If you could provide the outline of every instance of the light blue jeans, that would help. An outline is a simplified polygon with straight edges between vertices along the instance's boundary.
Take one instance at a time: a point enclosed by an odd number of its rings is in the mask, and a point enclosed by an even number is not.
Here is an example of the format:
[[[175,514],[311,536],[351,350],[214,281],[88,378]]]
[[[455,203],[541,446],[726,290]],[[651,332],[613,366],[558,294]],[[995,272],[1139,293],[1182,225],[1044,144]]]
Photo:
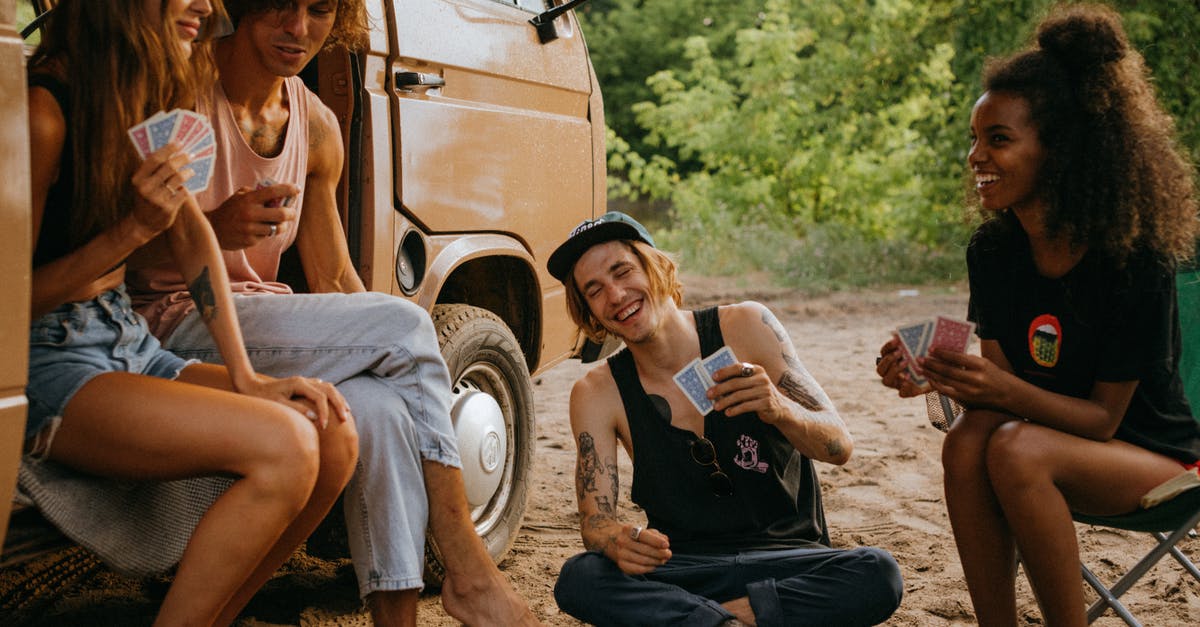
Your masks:
[[[428,313],[416,305],[394,296],[371,292],[355,294],[247,295],[234,298],[246,347],[256,371],[274,376],[299,375],[324,379],[335,384],[348,401],[359,428],[359,460],[356,472],[345,491],[344,499],[349,545],[362,597],[374,592],[422,588],[428,505],[422,470],[423,459],[461,468],[450,415],[450,381]],[[162,344],[181,357],[217,363],[221,362],[210,335],[196,312],[192,312]]]

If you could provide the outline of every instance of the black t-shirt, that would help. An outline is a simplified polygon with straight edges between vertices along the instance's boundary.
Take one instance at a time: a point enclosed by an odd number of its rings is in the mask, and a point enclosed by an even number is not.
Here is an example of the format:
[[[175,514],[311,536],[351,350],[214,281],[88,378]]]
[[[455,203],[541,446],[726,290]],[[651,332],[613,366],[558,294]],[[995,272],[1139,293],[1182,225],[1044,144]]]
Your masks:
[[[45,88],[54,97],[68,122],[57,178],[50,186],[45,202],[40,228],[34,250],[32,266],[36,268],[66,255],[73,250],[68,234],[74,183],[74,171],[70,118],[70,92],[67,84],[48,74],[36,73],[28,76],[28,86]]]
[[[973,236],[967,255],[970,284],[969,318],[976,323],[979,338],[998,341],[1015,374],[1040,388],[1081,399],[1089,397],[1095,382],[1139,381],[1116,438],[1188,463],[1200,460],[1200,424],[1194,419],[1184,393],[1179,371],[1181,341],[1173,272],[1150,255],[1134,253],[1123,268],[1090,251],[1067,274],[1054,280],[1038,274],[1026,234],[1010,214],[982,225]]]
[[[720,469],[731,478],[734,494],[722,497],[713,494],[708,479],[714,466],[702,466],[691,458],[690,445],[697,438],[692,432],[674,426],[654,408],[638,377],[631,353],[624,349],[607,361],[619,389],[630,427],[634,461],[631,499],[645,510],[650,525],[670,537],[673,550],[678,553],[708,554],[755,550],[816,547],[829,544],[821,501],[820,488],[812,462],[797,452],[775,426],[765,424],[753,413],[730,417],[714,411],[705,416],[704,436],[714,444]],[[724,344],[715,307],[694,312],[703,356],[711,355]]]

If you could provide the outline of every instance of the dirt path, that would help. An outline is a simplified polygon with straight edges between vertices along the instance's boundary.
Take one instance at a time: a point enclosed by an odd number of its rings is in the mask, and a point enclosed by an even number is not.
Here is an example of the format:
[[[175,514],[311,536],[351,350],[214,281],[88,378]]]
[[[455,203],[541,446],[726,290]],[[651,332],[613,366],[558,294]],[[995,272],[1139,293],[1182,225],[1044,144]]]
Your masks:
[[[914,295],[894,290],[876,290],[807,298],[789,292],[740,287],[733,281],[686,277],[689,307],[753,298],[769,305],[788,329],[803,360],[832,397],[856,439],[854,458],[843,467],[819,466],[834,546],[878,545],[894,553],[904,571],[905,600],[889,626],[929,626],[974,624],[941,497],[940,434],[928,425],[922,400],[899,400],[879,385],[873,371],[873,358],[892,327],[941,313],[962,316],[967,304],[963,286],[924,288]],[[569,361],[541,375],[535,382],[539,434],[533,479],[523,528],[502,568],[547,625],[580,625],[556,609],[551,590],[561,562],[581,549],[575,518],[573,487],[574,452],[566,411],[570,385],[588,367]],[[277,579],[251,608],[256,618],[240,621],[245,626],[288,625],[321,626],[371,625],[354,596],[353,576],[344,564],[298,559],[290,563],[291,575]],[[1186,580],[1178,566],[1163,562],[1126,596],[1134,612],[1146,625],[1185,625],[1200,622],[1200,585]],[[153,603],[111,578],[82,591],[54,610],[68,613],[46,618],[45,624],[129,625],[144,621],[153,613]],[[1080,526],[1079,537],[1084,556],[1101,578],[1110,581],[1148,549],[1148,541],[1138,534]],[[421,598],[419,624],[432,626],[458,625],[443,612],[437,595],[427,594]],[[1034,600],[1023,580],[1019,590],[1023,624],[1041,624]],[[633,520],[642,515],[630,508],[627,485],[622,487],[623,514]],[[1184,550],[1200,555],[1200,541],[1192,539]],[[628,461],[621,455],[621,476],[631,476]],[[1124,624],[1109,615],[1096,625]]]

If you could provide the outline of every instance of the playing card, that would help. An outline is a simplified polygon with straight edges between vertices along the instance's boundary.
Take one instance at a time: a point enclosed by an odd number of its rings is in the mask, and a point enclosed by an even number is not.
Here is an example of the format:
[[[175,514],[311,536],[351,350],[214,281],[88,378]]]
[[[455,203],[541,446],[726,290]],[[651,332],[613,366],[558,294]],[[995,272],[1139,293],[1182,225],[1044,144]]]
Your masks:
[[[673,376],[673,380],[701,415],[705,415],[712,411],[713,404],[706,394],[709,386],[705,379],[699,359],[695,359]]]
[[[177,110],[165,114],[161,112],[150,118],[146,123],[151,145],[151,152],[158,150],[171,141],[175,131],[175,126],[179,116]]]
[[[938,315],[927,348],[927,352],[935,348],[942,348],[957,352],[965,352],[970,340],[970,336],[974,329],[974,323]]]
[[[703,371],[712,385],[714,373],[722,368],[738,363],[738,362],[732,351],[728,346],[725,346],[700,362]]]
[[[215,152],[215,145],[209,145],[208,147],[196,152],[189,155],[190,160],[197,160],[209,156],[213,155]]]
[[[214,145],[214,138],[213,133],[210,128],[206,128],[207,132],[203,133],[190,144],[184,147],[184,149],[191,153],[197,153],[209,147]]]
[[[280,197],[269,200],[264,203],[264,207],[271,207],[288,206],[291,201],[291,197]],[[269,187],[277,184],[277,182],[269,177],[261,180],[256,184],[255,189],[261,189],[265,187]]]
[[[210,182],[212,171],[214,156],[209,156],[189,163],[188,167],[193,170],[194,175],[185,182],[184,187],[193,193],[197,193],[207,188]]]
[[[131,140],[142,159],[145,159],[152,151],[148,133],[144,122],[130,128],[127,132]]]
[[[186,133],[178,133],[176,139],[181,146],[185,151],[192,152],[202,149],[201,143],[208,143],[203,141],[207,137],[212,137],[213,131],[211,125],[205,117],[190,111],[186,111],[181,115],[196,118],[195,122]]]
[[[927,382],[917,364],[917,358],[925,355],[922,351],[928,344],[928,339],[931,334],[933,321],[922,321],[917,323],[906,325],[899,328],[894,332],[894,336],[900,340],[899,344],[904,357],[910,380],[918,386],[924,386]]]
[[[190,110],[177,110],[177,120],[174,131],[170,141],[174,141],[182,146],[184,145],[186,139],[190,137],[192,132],[197,126],[201,124],[203,117]]]
[[[921,357],[925,354],[920,350],[928,345],[928,338],[929,332],[932,328],[932,321],[923,321],[899,327],[895,332],[904,346],[913,357]]]

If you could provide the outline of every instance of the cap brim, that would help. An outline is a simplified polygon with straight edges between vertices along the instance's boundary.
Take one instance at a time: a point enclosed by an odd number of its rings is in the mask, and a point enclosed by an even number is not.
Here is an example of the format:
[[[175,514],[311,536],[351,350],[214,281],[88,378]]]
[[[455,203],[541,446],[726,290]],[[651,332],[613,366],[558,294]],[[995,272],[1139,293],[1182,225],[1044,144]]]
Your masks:
[[[557,248],[550,256],[547,263],[547,267],[551,275],[565,283],[574,264],[591,247],[604,242],[616,240],[633,240],[647,242],[641,233],[632,225],[622,222],[605,222],[593,226],[573,236]]]

